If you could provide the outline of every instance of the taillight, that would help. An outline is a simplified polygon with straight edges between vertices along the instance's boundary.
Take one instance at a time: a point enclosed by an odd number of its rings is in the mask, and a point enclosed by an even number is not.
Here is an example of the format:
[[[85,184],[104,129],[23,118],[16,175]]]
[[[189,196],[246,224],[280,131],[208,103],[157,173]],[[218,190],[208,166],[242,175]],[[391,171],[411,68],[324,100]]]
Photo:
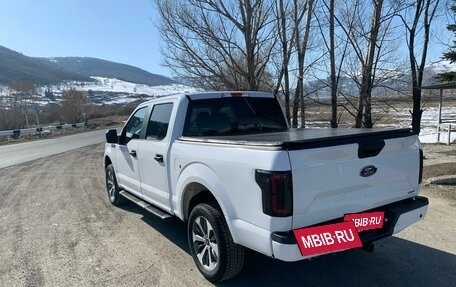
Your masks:
[[[419,170],[419,176],[418,183],[419,185],[422,181],[423,170],[423,166],[424,156],[423,151],[421,148],[419,151],[419,165],[420,163]]]
[[[291,171],[284,171],[274,172],[270,171],[256,170],[255,179],[262,191],[263,212],[269,216],[284,217],[291,216],[293,211],[292,188],[292,178]]]

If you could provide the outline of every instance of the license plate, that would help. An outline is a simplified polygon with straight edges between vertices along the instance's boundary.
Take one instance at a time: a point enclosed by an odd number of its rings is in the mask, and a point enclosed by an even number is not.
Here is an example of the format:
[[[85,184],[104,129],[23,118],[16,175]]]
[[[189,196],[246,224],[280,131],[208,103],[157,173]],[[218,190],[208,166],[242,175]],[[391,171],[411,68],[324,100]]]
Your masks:
[[[354,222],[355,226],[356,227],[358,232],[368,230],[376,229],[381,228],[383,227],[384,219],[384,213],[383,211],[381,212],[358,213],[356,214],[348,214],[344,216],[344,221],[350,221]]]
[[[358,234],[357,230],[353,221],[348,221],[339,223],[324,225],[293,230],[295,236],[300,250],[303,256],[309,256],[319,254],[330,253],[349,249],[362,247],[362,244]]]

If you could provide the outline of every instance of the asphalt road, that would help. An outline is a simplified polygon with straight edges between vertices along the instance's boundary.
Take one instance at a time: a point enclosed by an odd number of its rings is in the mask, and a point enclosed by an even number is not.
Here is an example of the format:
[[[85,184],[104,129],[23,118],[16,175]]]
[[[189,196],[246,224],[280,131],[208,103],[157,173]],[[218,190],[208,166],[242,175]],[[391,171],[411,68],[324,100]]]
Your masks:
[[[88,132],[65,136],[22,143],[7,145],[0,145],[0,168],[2,168],[13,165],[64,152],[105,141],[105,134],[106,130],[98,130],[96,131]]]
[[[198,272],[189,253],[185,233],[185,224],[178,220],[162,221],[130,203],[119,209],[111,205],[106,196],[102,164],[103,144],[98,144],[0,169],[0,286],[211,286]],[[456,286],[456,200],[443,195],[455,191],[453,187],[424,187],[423,195],[429,196],[431,203],[427,218],[396,236],[379,241],[373,254],[355,250],[320,257],[313,260],[293,263],[280,262],[249,251],[245,268],[239,277],[223,284],[223,286],[447,286]]]

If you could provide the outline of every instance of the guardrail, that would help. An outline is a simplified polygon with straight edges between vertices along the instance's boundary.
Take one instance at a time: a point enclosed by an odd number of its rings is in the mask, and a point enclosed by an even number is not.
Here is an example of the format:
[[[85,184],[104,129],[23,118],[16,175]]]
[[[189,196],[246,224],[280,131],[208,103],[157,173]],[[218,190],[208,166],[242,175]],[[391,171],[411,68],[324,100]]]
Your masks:
[[[20,129],[8,130],[4,131],[0,131],[0,137],[3,136],[16,138],[24,134],[40,134],[44,132],[49,132],[57,130],[64,130],[74,128],[78,128],[85,127],[86,123],[83,122],[81,123],[66,124],[54,126],[42,126],[34,128]]]

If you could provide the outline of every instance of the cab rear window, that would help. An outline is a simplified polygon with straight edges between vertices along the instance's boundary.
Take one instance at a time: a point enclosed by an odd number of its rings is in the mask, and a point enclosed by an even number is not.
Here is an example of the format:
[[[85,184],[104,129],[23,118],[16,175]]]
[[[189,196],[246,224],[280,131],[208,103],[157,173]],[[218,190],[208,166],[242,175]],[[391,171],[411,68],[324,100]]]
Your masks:
[[[220,136],[282,131],[287,129],[287,124],[280,106],[275,98],[234,97],[224,98],[192,100],[188,108],[183,136],[211,136],[215,135]]]

